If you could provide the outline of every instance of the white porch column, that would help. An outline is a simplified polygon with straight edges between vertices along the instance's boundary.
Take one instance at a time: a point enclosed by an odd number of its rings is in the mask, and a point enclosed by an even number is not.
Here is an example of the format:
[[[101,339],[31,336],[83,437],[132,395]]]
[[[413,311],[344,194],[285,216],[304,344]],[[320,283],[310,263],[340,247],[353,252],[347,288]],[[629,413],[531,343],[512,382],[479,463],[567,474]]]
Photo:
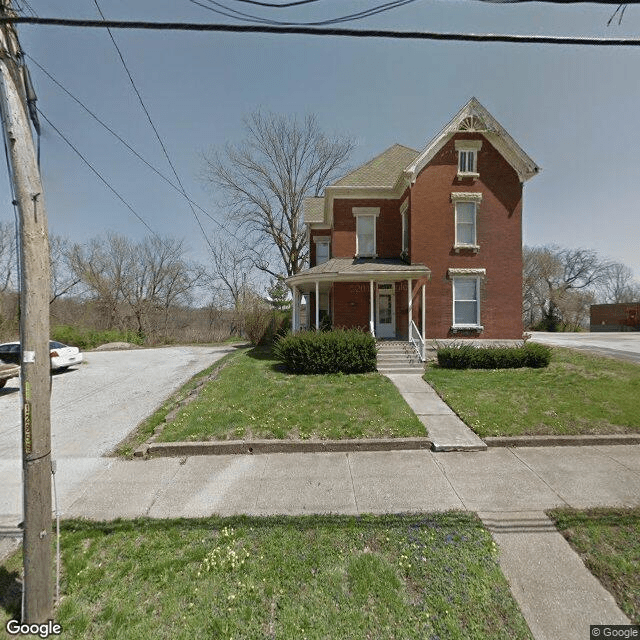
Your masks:
[[[409,340],[411,337],[411,326],[413,306],[412,283],[412,279],[408,279],[408,334]]]
[[[370,279],[370,330],[375,338],[375,331],[374,326],[375,328],[374,309],[374,281]]]
[[[320,323],[319,316],[319,281],[315,281],[315,323],[316,331],[319,331],[319,321]]]
[[[292,333],[296,333],[297,315],[298,312],[297,307],[297,289],[294,284],[291,289],[292,291],[292,320],[291,327]]]
[[[423,346],[422,353],[422,357],[423,363],[426,359],[426,303],[425,288],[425,284],[423,284],[421,290],[421,312],[422,316],[421,320],[422,328],[421,326],[422,332]]]

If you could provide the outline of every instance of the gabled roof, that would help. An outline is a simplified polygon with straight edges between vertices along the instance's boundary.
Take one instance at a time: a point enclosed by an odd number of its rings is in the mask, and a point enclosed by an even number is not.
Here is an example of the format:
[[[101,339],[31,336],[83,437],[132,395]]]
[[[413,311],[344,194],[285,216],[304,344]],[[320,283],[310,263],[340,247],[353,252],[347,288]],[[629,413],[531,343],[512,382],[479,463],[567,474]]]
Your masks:
[[[356,187],[393,188],[396,184],[398,178],[405,168],[417,158],[420,152],[399,144],[394,144],[382,153],[337,181],[332,186],[340,187]]]
[[[324,197],[309,197],[304,199],[303,204],[303,212],[304,222],[308,224],[311,223],[322,223],[324,220]]]
[[[480,133],[487,139],[514,169],[523,183],[538,173],[540,169],[534,162],[476,98],[472,97],[469,101],[454,117],[427,145],[424,149],[405,169],[405,174],[412,184],[420,172],[449,140],[454,134],[459,132]]]

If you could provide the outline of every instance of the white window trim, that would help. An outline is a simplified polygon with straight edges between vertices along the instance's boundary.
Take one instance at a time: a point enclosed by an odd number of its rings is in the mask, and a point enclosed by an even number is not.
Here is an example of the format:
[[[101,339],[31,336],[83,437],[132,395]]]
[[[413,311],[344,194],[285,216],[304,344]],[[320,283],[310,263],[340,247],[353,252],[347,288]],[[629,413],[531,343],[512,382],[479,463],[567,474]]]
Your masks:
[[[482,140],[455,140],[455,148],[458,155],[458,169],[457,176],[459,179],[466,178],[473,178],[475,179],[479,177],[478,166],[478,152],[482,146]],[[460,151],[465,152],[469,152],[473,154],[473,159],[474,171],[460,171]]]
[[[476,252],[480,249],[477,238],[478,207],[482,200],[482,193],[470,192],[453,192],[451,195],[451,200],[454,205],[454,248],[457,252],[462,249],[470,249]],[[474,242],[470,244],[459,242],[458,237],[458,219],[457,204],[460,202],[469,202],[474,203]]]
[[[330,249],[331,241],[328,236],[316,236],[312,238],[316,246],[315,261],[315,265],[318,266],[317,255],[317,248],[319,244],[325,244],[328,246],[327,255],[327,261],[331,259],[331,254]],[[320,263],[323,264],[325,263]]]
[[[480,324],[481,314],[481,302],[480,287],[482,275],[473,275],[466,273],[463,275],[457,275],[458,272],[463,271],[470,272],[475,271],[470,269],[464,270],[449,269],[448,273],[452,281],[452,331],[469,329],[482,331],[485,328]],[[476,324],[457,324],[455,320],[456,316],[456,311],[455,307],[456,303],[456,282],[462,280],[474,280],[476,283],[476,292],[477,296],[476,305]],[[484,270],[478,270],[484,272]]]
[[[408,256],[409,248],[409,242],[410,242],[408,230],[408,214],[409,200],[407,197],[403,202],[400,207],[400,211],[402,224],[401,231],[401,257]]]
[[[355,257],[359,258],[366,257],[377,258],[377,218],[380,213],[380,207],[352,207],[353,215],[356,219],[356,250]],[[358,236],[359,238],[359,219],[362,217],[374,217],[373,232],[373,253],[370,255],[360,255]]]

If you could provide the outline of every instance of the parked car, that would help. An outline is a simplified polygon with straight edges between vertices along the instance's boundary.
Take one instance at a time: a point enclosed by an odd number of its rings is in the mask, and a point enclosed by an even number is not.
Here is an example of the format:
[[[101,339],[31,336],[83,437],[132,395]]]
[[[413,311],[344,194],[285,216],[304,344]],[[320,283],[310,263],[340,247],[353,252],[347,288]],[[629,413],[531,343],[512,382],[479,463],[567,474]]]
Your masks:
[[[56,370],[66,369],[71,366],[79,364],[83,361],[83,355],[77,347],[68,346],[56,341],[49,341],[50,351],[51,369]],[[20,364],[21,360],[20,353],[21,351],[19,342],[8,343],[0,344],[0,361],[7,363]]]

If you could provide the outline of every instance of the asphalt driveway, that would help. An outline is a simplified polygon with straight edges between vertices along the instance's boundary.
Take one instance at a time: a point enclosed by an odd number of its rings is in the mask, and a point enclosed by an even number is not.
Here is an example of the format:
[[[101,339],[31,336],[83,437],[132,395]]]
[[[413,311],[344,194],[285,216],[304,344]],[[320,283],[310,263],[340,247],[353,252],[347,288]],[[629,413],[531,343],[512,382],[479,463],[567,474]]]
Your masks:
[[[640,332],[620,332],[566,333],[544,332],[532,332],[532,341],[555,346],[568,347],[626,360],[640,364]]]
[[[52,458],[58,462],[56,478],[62,494],[86,482],[93,474],[107,466],[110,461],[101,457],[108,453],[146,417],[154,411],[167,397],[195,374],[235,349],[231,345],[211,347],[196,346],[85,353],[85,364],[53,376],[51,404]],[[0,393],[0,487],[0,523],[9,515],[19,514],[21,510],[21,436],[20,396],[18,379],[12,379]]]

